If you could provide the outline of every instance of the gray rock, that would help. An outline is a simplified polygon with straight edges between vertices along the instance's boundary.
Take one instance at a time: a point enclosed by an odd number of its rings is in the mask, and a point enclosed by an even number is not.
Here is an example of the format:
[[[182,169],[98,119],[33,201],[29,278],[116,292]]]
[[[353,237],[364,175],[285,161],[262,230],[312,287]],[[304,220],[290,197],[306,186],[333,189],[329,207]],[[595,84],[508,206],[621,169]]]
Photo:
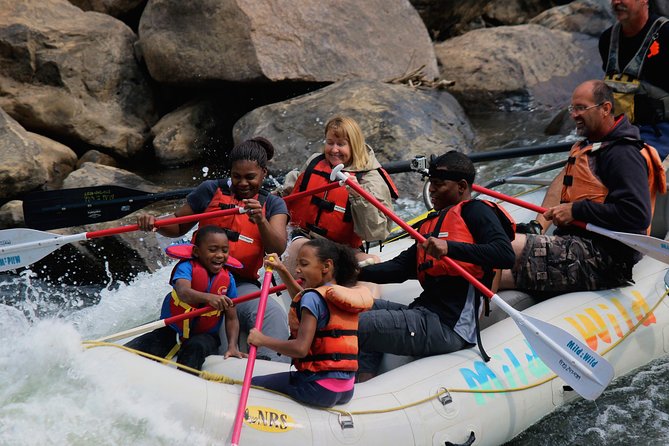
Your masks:
[[[569,0],[556,1],[554,0],[492,0],[485,7],[483,13],[485,21],[496,25],[517,25],[524,24],[537,15],[546,10],[560,4],[569,3]]]
[[[609,1],[605,0],[577,0],[565,5],[556,7],[543,12],[529,21],[530,24],[535,24],[544,26],[548,28],[571,32],[579,32],[598,38],[603,31],[615,23],[615,17],[612,12]]]
[[[455,85],[449,89],[468,112],[486,110],[526,110],[559,108],[567,104],[576,85],[588,79],[603,78],[603,73],[598,62],[597,39],[583,34],[552,30],[536,25],[518,25],[476,30],[434,46],[441,65],[443,77],[455,81]]]
[[[87,187],[101,185],[113,185],[142,190],[148,192],[159,192],[163,189],[144,179],[138,175],[123,169],[103,165],[90,162],[84,162],[81,167],[67,176],[63,182],[63,188],[70,188]]]
[[[139,29],[141,51],[152,78],[164,83],[199,83],[212,80],[245,81],[263,80],[276,81],[286,80],[328,82],[357,78],[382,80],[396,77],[425,64],[426,76],[431,79],[438,75],[432,44],[424,24],[408,0],[341,0],[334,2],[307,0],[287,3],[279,0],[202,0],[195,2],[176,0],[150,0],[142,14]]]
[[[97,150],[89,150],[81,156],[77,162],[76,168],[79,169],[84,163],[89,162],[93,163],[100,164],[112,167],[117,167],[118,164],[114,158]]]
[[[152,127],[151,132],[154,136],[153,143],[155,155],[161,165],[166,166],[178,166],[188,164],[195,160],[200,159],[206,151],[214,150],[215,143],[219,130],[216,107],[212,101],[205,100],[203,101],[193,101],[164,116],[161,120]]]
[[[149,126],[155,121],[152,95],[147,82],[134,57],[133,46],[137,36],[126,25],[110,16],[92,12],[84,12],[64,0],[0,0],[0,47],[4,48],[0,53],[0,106],[25,127],[32,131],[97,147],[121,157],[130,157],[140,151],[148,135]]]
[[[22,205],[22,201],[18,200],[13,200],[6,203],[0,207],[0,228],[13,228],[20,227],[24,226],[23,221],[24,221]]]
[[[21,193],[35,189],[47,182],[47,173],[38,160],[41,150],[40,145],[13,119],[0,108],[0,160],[0,200],[4,201]]]
[[[470,0],[466,1],[456,0],[410,0],[420,15],[434,40],[442,41],[455,36],[463,34],[474,29],[499,26],[522,24],[543,11],[561,4],[569,3],[569,0]]]
[[[37,161],[41,166],[47,176],[46,182],[42,188],[46,190],[59,189],[62,185],[64,178],[72,172],[76,168],[77,160],[77,155],[72,149],[51,139],[41,135],[29,132],[29,136],[37,142],[40,146],[41,150],[37,157]]]

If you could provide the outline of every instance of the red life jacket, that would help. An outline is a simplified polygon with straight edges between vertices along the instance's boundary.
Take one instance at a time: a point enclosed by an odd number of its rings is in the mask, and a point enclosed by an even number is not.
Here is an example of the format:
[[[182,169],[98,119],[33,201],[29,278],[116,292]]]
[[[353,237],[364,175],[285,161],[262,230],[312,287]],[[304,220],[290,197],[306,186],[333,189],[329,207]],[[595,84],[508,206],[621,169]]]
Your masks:
[[[222,269],[210,282],[210,276],[207,270],[196,260],[182,260],[175,267],[170,278],[171,284],[176,269],[181,262],[191,262],[192,270],[191,286],[193,290],[215,294],[225,295],[230,284],[230,278],[229,273],[226,269]],[[207,333],[218,333],[222,320],[220,311],[213,310],[195,318],[179,321],[169,325],[183,338],[188,338],[196,334]],[[193,307],[180,299],[174,288],[164,299],[161,311],[161,318],[163,319],[189,312],[204,305]]]
[[[422,223],[418,231],[422,235],[427,238],[431,236],[449,241],[455,241],[473,244],[475,241],[461,215],[463,205],[472,200],[466,200],[431,215]],[[419,281],[422,285],[428,276],[459,276],[458,271],[449,264],[446,260],[428,255],[425,250],[419,247],[416,253],[417,276]],[[515,223],[510,215],[501,207],[495,203],[484,200],[478,200],[494,209],[507,234],[512,241],[515,236]],[[474,264],[451,259],[477,279],[481,279],[484,274],[483,267]]]
[[[342,187],[294,200],[285,200],[291,216],[291,223],[305,230],[327,238],[333,241],[357,248],[361,246],[362,240],[354,231],[353,221],[348,191]],[[292,193],[296,193],[322,186],[330,183],[330,174],[333,169],[322,154],[313,159],[303,173],[299,175]],[[387,173],[380,167],[378,170],[388,186],[394,199],[398,197],[397,189]],[[357,172],[356,176],[361,177],[364,172]]]
[[[666,177],[662,163],[655,149],[639,140],[629,140],[623,137],[621,140],[584,145],[580,142],[573,145],[566,165],[561,196],[561,203],[589,200],[598,203],[603,203],[608,195],[608,189],[595,174],[590,166],[591,155],[620,141],[624,142],[635,143],[640,147],[640,152],[646,162],[649,174],[648,183],[651,200],[651,210],[654,214],[655,202],[657,193],[662,194],[666,192]],[[646,233],[650,233],[649,226]]]
[[[239,260],[243,265],[241,269],[235,272],[235,275],[251,280],[258,280],[258,271],[262,265],[264,252],[264,248],[258,226],[249,220],[248,216],[241,214],[231,215],[200,220],[198,228],[208,225],[214,225],[225,229],[228,238],[230,255]],[[205,212],[244,206],[242,200],[237,200],[225,184],[220,183]],[[259,194],[254,197],[261,203],[263,212],[265,212],[265,202],[267,198],[267,191],[261,190]]]
[[[303,290],[293,298],[289,315],[289,324],[292,338],[296,338],[301,315],[297,310],[303,294],[307,291],[315,291],[323,298],[327,305],[329,312],[329,320],[323,328],[317,330],[308,353],[304,358],[292,360],[298,371],[308,370],[313,372],[328,371],[356,371],[358,367],[357,357],[358,353],[358,341],[357,337],[358,321],[358,313],[368,309],[373,305],[373,298],[369,289],[363,286],[359,286],[350,288],[337,285],[326,285],[315,289]]]

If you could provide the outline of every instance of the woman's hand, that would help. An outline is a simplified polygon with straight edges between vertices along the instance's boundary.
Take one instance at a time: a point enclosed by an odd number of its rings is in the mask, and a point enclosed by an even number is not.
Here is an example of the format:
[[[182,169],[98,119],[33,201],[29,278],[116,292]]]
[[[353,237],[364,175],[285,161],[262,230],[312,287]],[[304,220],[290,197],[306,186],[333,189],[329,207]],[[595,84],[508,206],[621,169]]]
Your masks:
[[[245,199],[241,201],[243,201],[246,212],[250,221],[256,224],[258,224],[265,219],[264,212],[262,206],[258,200],[254,199]]]
[[[137,215],[137,224],[140,230],[147,231],[155,231],[158,229],[154,226],[156,220],[153,215],[146,213]]]
[[[353,174],[349,174],[348,177],[347,183],[354,183],[355,184],[359,186],[360,186],[356,176]],[[359,195],[353,188],[348,186],[348,184],[346,184],[346,188],[349,194],[355,197],[359,197]]]

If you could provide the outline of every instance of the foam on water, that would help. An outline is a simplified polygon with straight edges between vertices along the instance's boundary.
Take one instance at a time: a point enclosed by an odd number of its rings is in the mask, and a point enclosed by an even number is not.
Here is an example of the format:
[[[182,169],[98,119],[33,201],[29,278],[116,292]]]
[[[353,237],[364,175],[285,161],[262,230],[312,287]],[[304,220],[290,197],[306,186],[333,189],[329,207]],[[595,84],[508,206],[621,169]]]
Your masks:
[[[158,318],[160,302],[169,288],[167,284],[171,267],[166,267],[154,274],[141,274],[131,283],[105,288],[99,292],[99,301],[96,305],[56,310],[44,296],[48,294],[28,273],[2,282],[3,287],[22,285],[25,304],[16,306],[0,304],[0,439],[0,445],[121,445],[214,444],[221,440],[204,437],[191,427],[182,425],[168,409],[169,402],[156,400],[154,395],[143,395],[141,389],[131,389],[116,379],[113,364],[97,361],[83,353],[82,341],[136,326]],[[64,292],[62,302],[68,299]]]

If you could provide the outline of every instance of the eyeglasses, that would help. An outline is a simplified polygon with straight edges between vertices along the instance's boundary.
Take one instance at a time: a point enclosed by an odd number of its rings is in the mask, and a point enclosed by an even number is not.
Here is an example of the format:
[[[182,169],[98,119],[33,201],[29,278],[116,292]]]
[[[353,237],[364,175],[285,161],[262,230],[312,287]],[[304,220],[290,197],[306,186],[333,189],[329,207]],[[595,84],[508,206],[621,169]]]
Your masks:
[[[599,107],[603,105],[605,103],[604,102],[589,106],[578,105],[574,106],[575,105],[568,105],[567,109],[569,113],[582,113],[593,108]]]

